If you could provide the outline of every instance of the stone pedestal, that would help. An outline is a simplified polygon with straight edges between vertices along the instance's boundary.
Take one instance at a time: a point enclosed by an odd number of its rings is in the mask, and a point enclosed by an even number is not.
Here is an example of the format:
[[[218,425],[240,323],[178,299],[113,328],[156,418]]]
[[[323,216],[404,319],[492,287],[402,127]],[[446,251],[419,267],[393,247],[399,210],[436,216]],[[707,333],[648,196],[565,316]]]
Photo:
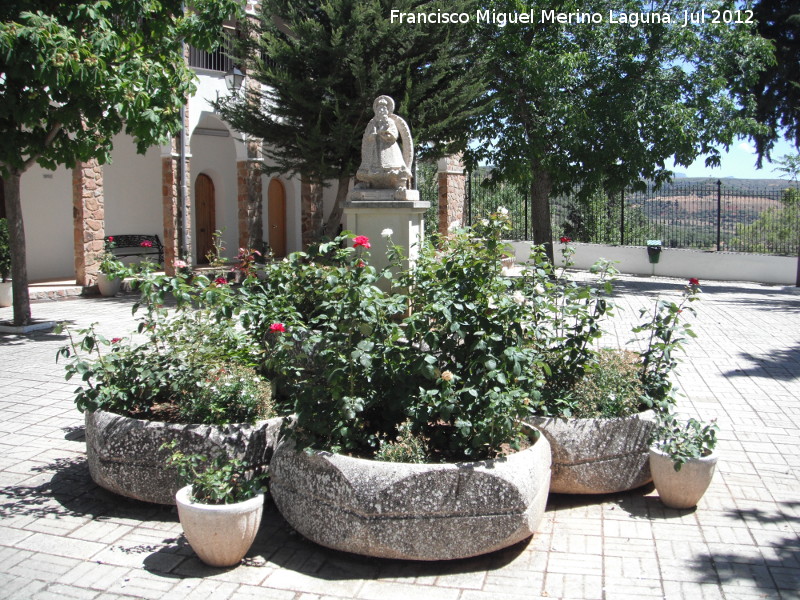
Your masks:
[[[347,221],[347,229],[358,235],[368,236],[371,246],[369,264],[380,270],[388,265],[386,253],[389,241],[380,235],[387,228],[392,230],[391,242],[404,248],[404,252],[412,264],[419,253],[419,249],[424,236],[424,215],[431,202],[419,201],[419,192],[415,190],[405,190],[398,196],[403,199],[396,199],[397,193],[393,190],[355,189],[343,208]]]

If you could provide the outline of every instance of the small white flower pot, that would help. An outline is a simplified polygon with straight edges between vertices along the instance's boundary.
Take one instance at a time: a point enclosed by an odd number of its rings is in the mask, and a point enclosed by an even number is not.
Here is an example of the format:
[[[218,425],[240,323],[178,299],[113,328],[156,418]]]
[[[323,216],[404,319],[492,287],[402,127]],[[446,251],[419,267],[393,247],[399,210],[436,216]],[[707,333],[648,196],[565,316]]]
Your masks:
[[[116,277],[112,278],[104,273],[98,273],[97,278],[97,285],[102,296],[107,297],[113,297],[120,291],[122,280]]]
[[[0,307],[5,307],[12,306],[13,302],[12,287],[12,281],[7,281],[5,282],[0,282]]]
[[[204,504],[191,501],[191,486],[187,486],[177,491],[176,500],[180,522],[190,546],[202,561],[210,566],[227,567],[238,564],[250,548],[257,534],[263,514],[264,494],[259,494],[255,497],[240,503],[218,505]]]
[[[685,509],[695,507],[709,486],[713,476],[719,455],[715,452],[701,458],[688,460],[679,471],[675,471],[673,461],[670,456],[654,448],[650,448],[650,468],[654,483],[662,503],[670,508]]]

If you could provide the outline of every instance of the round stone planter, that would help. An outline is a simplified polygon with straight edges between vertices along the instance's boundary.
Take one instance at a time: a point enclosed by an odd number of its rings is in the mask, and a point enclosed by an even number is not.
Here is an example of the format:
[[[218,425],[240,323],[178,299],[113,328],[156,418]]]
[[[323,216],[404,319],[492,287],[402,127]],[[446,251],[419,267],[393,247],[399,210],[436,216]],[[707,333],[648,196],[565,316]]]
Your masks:
[[[708,488],[712,479],[718,459],[718,454],[714,452],[701,458],[691,459],[684,463],[679,471],[675,471],[673,460],[666,454],[652,447],[649,452],[649,461],[654,483],[660,499],[663,504],[671,508],[686,509],[696,506]]]
[[[648,411],[633,416],[618,418],[568,418],[534,417],[527,421],[542,432],[550,444],[552,452],[552,474],[550,491],[556,493],[581,494],[597,494],[612,493],[634,489],[652,481],[649,465],[649,437],[654,424],[654,412]]]
[[[280,512],[293,528],[307,538],[326,547],[368,556],[415,560],[442,560],[463,558],[495,551],[525,539],[534,533],[543,515],[548,493],[550,474],[550,449],[544,436],[533,436],[538,438],[529,449],[502,458],[471,463],[419,464],[381,462],[322,452],[310,454],[296,450],[292,439],[285,438],[279,443],[271,464],[270,492]]]
[[[239,503],[216,505],[204,504],[191,501],[191,485],[180,489],[175,496],[180,522],[187,540],[194,551],[203,562],[213,567],[227,567],[237,565],[249,550],[257,534],[262,518],[264,502],[264,494],[259,494],[253,498]]]
[[[91,477],[98,485],[115,493],[134,499],[161,504],[175,504],[175,495],[182,486],[175,471],[166,467],[166,460],[172,451],[160,449],[163,443],[176,440],[176,449],[186,454],[198,454],[213,457],[223,454],[246,461],[255,466],[269,465],[276,444],[283,419],[279,417],[251,424],[235,424],[223,426],[166,423],[136,419],[103,411],[85,414],[87,457]]]

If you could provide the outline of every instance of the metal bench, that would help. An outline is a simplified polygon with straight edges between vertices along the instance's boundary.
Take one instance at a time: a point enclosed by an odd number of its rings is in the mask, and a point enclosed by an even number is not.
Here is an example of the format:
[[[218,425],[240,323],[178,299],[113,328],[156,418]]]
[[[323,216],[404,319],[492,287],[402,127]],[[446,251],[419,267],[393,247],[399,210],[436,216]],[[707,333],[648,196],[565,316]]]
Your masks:
[[[163,263],[164,259],[163,246],[158,235],[127,234],[107,236],[104,239],[107,248],[113,244],[110,250],[116,257],[120,258],[132,256],[158,256],[158,262]]]

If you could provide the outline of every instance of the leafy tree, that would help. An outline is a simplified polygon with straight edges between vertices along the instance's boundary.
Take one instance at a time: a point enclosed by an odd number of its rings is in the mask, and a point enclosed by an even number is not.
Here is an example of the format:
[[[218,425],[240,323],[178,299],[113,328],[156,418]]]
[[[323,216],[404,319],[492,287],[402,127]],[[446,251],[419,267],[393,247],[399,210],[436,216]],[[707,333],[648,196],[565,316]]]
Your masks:
[[[758,33],[774,45],[775,57],[775,65],[771,68],[761,72],[752,88],[757,100],[757,112],[759,121],[766,124],[768,129],[754,137],[758,154],[758,166],[761,166],[763,158],[767,157],[781,131],[800,150],[800,59],[800,4],[795,0],[758,0],[753,9],[758,23],[757,28]]]
[[[193,0],[190,12],[184,12],[181,0],[98,0],[82,3],[62,3],[45,0],[4,0],[0,9],[0,163],[12,249],[12,270],[15,325],[24,325],[30,321],[24,230],[20,199],[20,179],[35,162],[48,169],[96,158],[101,164],[109,161],[113,136],[123,130],[134,138],[139,152],[177,132],[180,127],[180,107],[194,90],[194,75],[183,59],[182,41],[210,50],[219,38],[222,21],[239,11],[237,0]]]
[[[677,164],[688,165],[701,154],[708,154],[707,165],[719,165],[718,143],[727,148],[737,136],[759,130],[752,116],[745,92],[769,57],[768,44],[743,24],[705,24],[683,27],[683,10],[734,8],[733,2],[699,2],[688,0],[598,0],[590,9],[603,17],[599,23],[564,23],[541,18],[543,13],[583,13],[587,5],[576,0],[495,0],[486,4],[494,13],[533,13],[533,24],[511,23],[502,28],[490,23],[482,33],[492,71],[492,110],[477,133],[484,144],[470,152],[471,161],[485,160],[495,166],[494,176],[525,183],[530,187],[534,242],[545,245],[552,260],[550,197],[579,186],[584,190],[604,189],[613,194],[644,178],[663,183],[672,175],[664,162],[674,155]],[[639,23],[636,27],[611,21],[610,10],[619,22],[621,13],[670,13],[671,23]]]
[[[464,12],[475,14],[476,0],[458,0],[450,2],[410,0],[266,0],[262,2],[262,16],[248,31],[242,52],[247,58],[248,74],[264,86],[260,89],[250,89],[242,96],[221,102],[221,114],[238,129],[266,140],[264,151],[268,173],[297,173],[311,181],[338,180],[336,203],[320,234],[331,237],[338,229],[350,181],[360,165],[361,137],[373,114],[372,103],[377,96],[385,94],[396,100],[395,112],[408,122],[421,158],[438,156],[464,148],[485,87],[470,24],[415,24],[392,22],[392,10],[404,13]]]
[[[736,236],[731,243],[733,248],[742,251],[793,255],[800,252],[800,187],[797,187],[800,174],[800,154],[785,155],[776,162],[779,166],[776,170],[782,173],[787,178],[794,182],[795,187],[786,188],[782,194],[780,207],[772,207],[761,212],[756,220],[748,225],[738,224],[736,228]]]
[[[731,241],[732,248],[739,251],[788,255],[796,255],[800,250],[800,188],[786,188],[781,198],[781,206],[769,208],[761,212],[756,220],[749,225],[737,224],[736,229],[736,235]]]

